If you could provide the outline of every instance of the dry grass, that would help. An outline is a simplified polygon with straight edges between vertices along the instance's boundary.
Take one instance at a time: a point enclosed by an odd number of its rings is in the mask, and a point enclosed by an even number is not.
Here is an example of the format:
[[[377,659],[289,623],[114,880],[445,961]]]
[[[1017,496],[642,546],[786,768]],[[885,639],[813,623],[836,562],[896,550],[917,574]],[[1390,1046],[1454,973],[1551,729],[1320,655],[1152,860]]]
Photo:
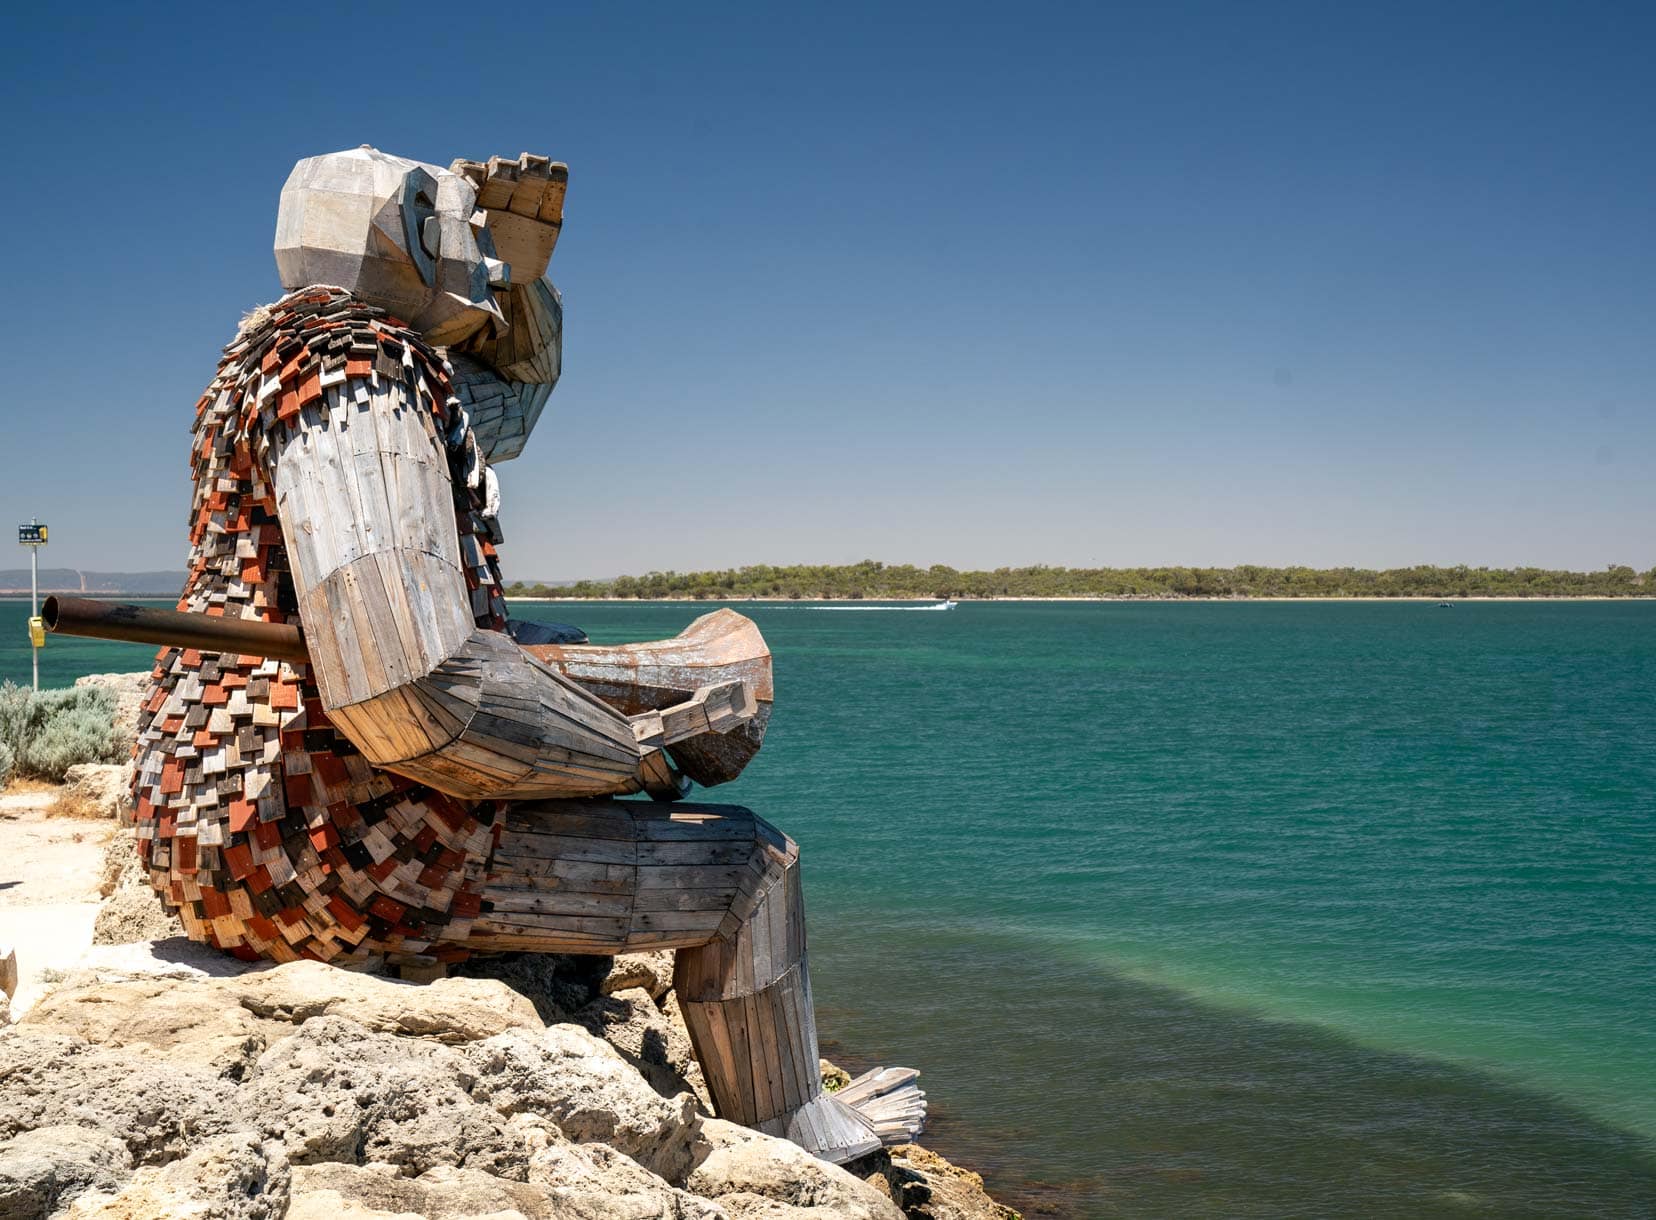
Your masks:
[[[83,794],[71,788],[63,788],[59,792],[54,802],[45,809],[46,816],[54,818],[85,820],[108,820],[109,816],[106,807],[101,803],[90,799]]]
[[[29,795],[48,794],[58,791],[62,786],[54,782],[31,778],[23,778],[14,776],[3,790],[8,795]]]

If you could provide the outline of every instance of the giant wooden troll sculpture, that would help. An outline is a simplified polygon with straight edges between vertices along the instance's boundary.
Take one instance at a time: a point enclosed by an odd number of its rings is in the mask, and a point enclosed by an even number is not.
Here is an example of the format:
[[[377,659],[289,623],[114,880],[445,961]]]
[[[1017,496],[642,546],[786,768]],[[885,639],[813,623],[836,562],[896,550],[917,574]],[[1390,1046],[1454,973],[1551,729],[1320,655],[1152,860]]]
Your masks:
[[[910,1070],[879,1071],[831,1097],[820,1086],[797,849],[787,837],[741,807],[669,803],[689,787],[732,779],[759,746],[770,702],[769,658],[753,624],[727,610],[702,618],[679,639],[612,650],[548,647],[508,622],[496,559],[498,491],[490,466],[519,453],[560,374],[561,302],[544,273],[561,225],[567,168],[533,156],[438,168],[364,148],[300,161],[282,191],[275,252],[286,296],[246,317],[196,411],[191,570],[179,609],[223,617],[301,624],[310,664],[175,648],[161,652],[141,725],[135,790],[140,850],[156,888],[193,937],[247,957],[334,959],[381,952],[451,961],[479,952],[677,949],[675,982],[698,1058],[720,1115],[790,1138],[826,1159],[845,1160],[918,1131],[925,1107]],[[614,800],[645,791],[662,801]]]

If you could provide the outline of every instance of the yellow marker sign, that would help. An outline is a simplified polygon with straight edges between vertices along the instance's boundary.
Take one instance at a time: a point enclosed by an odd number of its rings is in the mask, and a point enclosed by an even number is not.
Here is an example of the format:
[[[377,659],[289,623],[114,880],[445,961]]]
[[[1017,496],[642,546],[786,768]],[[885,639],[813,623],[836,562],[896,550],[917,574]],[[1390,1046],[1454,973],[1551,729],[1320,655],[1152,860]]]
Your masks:
[[[31,644],[35,648],[44,648],[46,636],[43,618],[36,616],[28,619],[28,627]]]

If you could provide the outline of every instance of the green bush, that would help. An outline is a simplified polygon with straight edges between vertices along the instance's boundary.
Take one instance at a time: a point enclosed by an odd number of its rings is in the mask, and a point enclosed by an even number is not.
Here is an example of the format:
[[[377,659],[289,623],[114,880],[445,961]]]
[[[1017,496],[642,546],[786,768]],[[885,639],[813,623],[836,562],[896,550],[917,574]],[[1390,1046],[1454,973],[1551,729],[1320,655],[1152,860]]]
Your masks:
[[[0,743],[11,757],[11,766],[18,775],[60,782],[69,767],[82,763],[118,762],[121,752],[114,725],[115,700],[106,688],[90,686],[36,692],[9,682],[0,686]]]
[[[0,741],[0,790],[4,789],[9,781],[14,765],[14,755],[9,745]]]

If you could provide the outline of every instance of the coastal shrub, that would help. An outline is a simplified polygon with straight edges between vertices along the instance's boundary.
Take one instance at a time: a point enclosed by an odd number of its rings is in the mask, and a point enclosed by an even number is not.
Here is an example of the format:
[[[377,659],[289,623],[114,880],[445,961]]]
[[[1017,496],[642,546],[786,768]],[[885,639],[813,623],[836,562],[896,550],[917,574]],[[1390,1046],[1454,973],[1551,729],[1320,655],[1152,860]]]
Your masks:
[[[60,782],[69,767],[82,763],[118,762],[121,752],[115,728],[115,699],[106,688],[93,686],[36,691],[7,682],[0,689],[0,741],[12,757],[12,768],[19,775]]]
[[[15,750],[17,742],[21,740],[23,729],[27,722],[33,692],[28,687],[21,687],[10,681],[0,682],[0,742]]]
[[[0,741],[0,790],[4,789],[9,781],[14,765],[14,755],[9,745]]]

